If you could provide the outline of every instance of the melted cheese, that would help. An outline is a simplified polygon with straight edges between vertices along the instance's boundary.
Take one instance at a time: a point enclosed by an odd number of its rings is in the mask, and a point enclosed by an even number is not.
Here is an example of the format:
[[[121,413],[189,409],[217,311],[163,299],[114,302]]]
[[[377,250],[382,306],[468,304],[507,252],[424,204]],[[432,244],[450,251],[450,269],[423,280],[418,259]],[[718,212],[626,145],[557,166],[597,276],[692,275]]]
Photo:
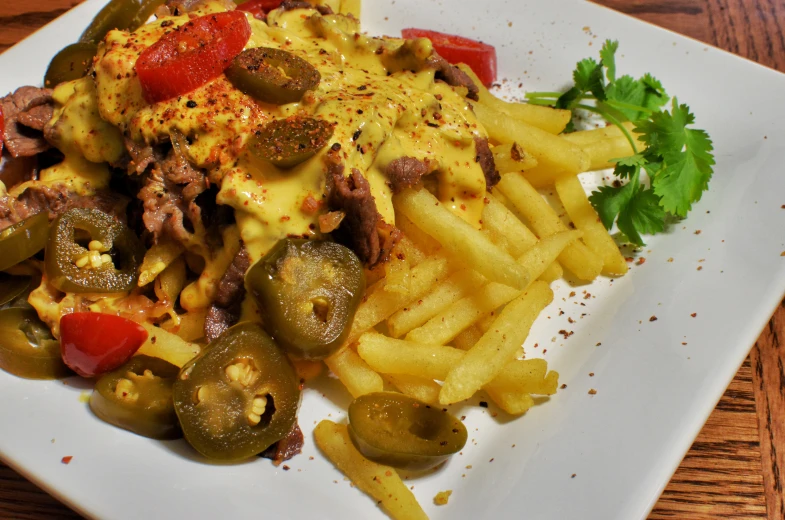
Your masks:
[[[421,65],[433,52],[428,40],[376,39],[361,34],[356,19],[340,15],[320,15],[314,10],[275,11],[270,14],[266,24],[249,17],[253,32],[246,48],[263,46],[283,49],[307,60],[321,72],[320,86],[297,103],[280,106],[264,104],[238,91],[223,75],[184,96],[154,104],[145,103],[134,66],[140,54],[168,31],[189,21],[189,16],[164,17],[133,32],[111,31],[102,45],[95,65],[96,105],[101,117],[134,141],[151,144],[167,141],[176,131],[187,136],[189,160],[208,171],[211,182],[221,185],[218,202],[234,207],[241,237],[256,261],[279,239],[289,235],[318,236],[317,213],[302,211],[303,201],[309,196],[321,201],[325,192],[324,148],[313,158],[287,171],[249,160],[242,152],[248,136],[271,120],[299,114],[337,123],[330,143],[340,143],[347,175],[356,168],[368,179],[380,213],[387,223],[395,223],[391,192],[385,172],[390,162],[405,155],[423,160],[438,177],[438,197],[463,219],[479,227],[485,189],[485,177],[475,158],[474,138],[486,135],[461,93],[434,78],[434,71]],[[205,2],[197,15],[224,10],[222,3]]]

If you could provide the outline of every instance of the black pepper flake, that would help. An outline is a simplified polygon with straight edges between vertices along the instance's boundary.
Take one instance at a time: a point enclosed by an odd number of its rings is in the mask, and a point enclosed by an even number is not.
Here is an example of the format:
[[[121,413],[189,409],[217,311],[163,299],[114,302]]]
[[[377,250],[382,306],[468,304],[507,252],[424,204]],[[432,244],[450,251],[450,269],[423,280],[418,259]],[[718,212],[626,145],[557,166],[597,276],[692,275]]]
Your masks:
[[[187,100],[186,106],[189,108],[195,108],[198,106],[196,102],[193,100],[189,100],[188,102]]]
[[[484,401],[480,401],[479,404],[479,406],[484,408],[488,408],[488,402]]]
[[[365,112],[361,109],[359,109],[355,112],[357,112],[357,114],[362,114]]]
[[[658,318],[654,315],[649,318],[649,320],[650,322],[657,321]]]
[[[362,85],[358,87],[358,90],[363,91],[364,91],[368,88],[367,87],[366,85]]]
[[[359,130],[355,131],[352,137],[352,140],[355,141],[359,138],[362,133],[362,131],[361,129],[357,129]]]
[[[440,126],[437,124],[433,123],[427,120],[426,125],[433,128],[437,128]]]
[[[341,149],[341,144],[336,142],[331,146],[331,150],[335,152],[340,151]]]
[[[173,23],[171,20],[164,20],[160,25],[160,27],[168,27],[174,24]]]
[[[291,468],[287,465],[283,465],[282,468],[285,471],[289,471],[290,469]]]

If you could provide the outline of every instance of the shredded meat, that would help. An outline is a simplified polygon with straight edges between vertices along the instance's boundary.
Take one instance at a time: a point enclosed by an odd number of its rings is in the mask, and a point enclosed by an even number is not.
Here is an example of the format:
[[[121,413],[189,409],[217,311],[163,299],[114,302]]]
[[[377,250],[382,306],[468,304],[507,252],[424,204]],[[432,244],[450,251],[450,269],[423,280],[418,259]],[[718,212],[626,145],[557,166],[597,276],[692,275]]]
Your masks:
[[[430,67],[436,70],[436,78],[444,81],[451,86],[462,86],[468,89],[467,98],[474,100],[479,100],[478,94],[479,89],[468,75],[457,67],[452,65],[439,55],[435,53],[426,60]]]
[[[389,163],[386,169],[386,175],[394,193],[398,193],[417,184],[420,180],[422,176],[428,173],[429,167],[427,162],[411,157],[404,156]]]
[[[137,195],[142,202],[144,210],[143,221],[147,230],[152,233],[156,242],[163,235],[169,235],[181,242],[188,242],[195,228],[202,228],[201,208],[196,202],[196,198],[207,189],[207,181],[203,172],[192,167],[175,146],[163,161],[156,162],[145,180],[144,185]]]
[[[18,122],[27,127],[39,131],[43,132],[45,125],[51,120],[54,110],[53,104],[45,104],[32,107],[28,111],[20,113],[18,117]]]
[[[101,191],[91,196],[81,196],[68,191],[65,185],[51,186],[37,186],[28,188],[16,199],[9,197],[0,197],[0,230],[31,216],[43,212],[48,212],[50,221],[72,208],[95,208],[115,216],[124,221],[125,209],[128,199],[110,191]]]
[[[17,185],[27,181],[38,179],[38,158],[34,156],[32,157],[22,157],[18,158],[6,157],[0,164],[0,180],[8,190]]]
[[[313,9],[315,6],[306,1],[300,0],[284,0],[279,7],[285,11],[300,9]]]
[[[283,462],[292,458],[296,455],[300,453],[304,444],[304,435],[296,422],[291,431],[282,439],[272,445],[259,455],[262,457],[267,458],[272,460],[274,465],[278,466]]]
[[[371,267],[388,260],[392,248],[400,238],[400,231],[384,222],[378,211],[368,182],[359,170],[354,169],[349,177],[344,176],[344,167],[336,150],[327,154],[328,207],[332,211],[341,211],[345,213],[345,217],[333,235],[337,241],[350,247],[364,263]]]
[[[171,14],[176,16],[191,12],[204,4],[206,0],[166,0],[164,6],[168,9]],[[223,0],[223,6],[228,10],[233,10],[236,6],[232,0]]]
[[[488,143],[488,139],[475,137],[474,139],[476,151],[475,161],[479,163],[484,174],[486,182],[486,189],[490,192],[492,187],[496,185],[501,179],[500,174],[496,168],[494,159]]]
[[[211,342],[227,329],[238,321],[240,314],[242,301],[245,296],[244,276],[250,265],[250,258],[245,247],[243,247],[222,277],[218,285],[216,297],[208,312],[205,321],[205,338]]]
[[[163,159],[156,152],[152,146],[148,145],[141,145],[126,137],[124,140],[124,144],[130,158],[130,160],[127,165],[127,169],[129,173],[133,173],[140,174],[145,172],[148,167],[155,162]]]
[[[48,112],[51,119],[52,103],[51,90],[28,86],[18,88],[15,92],[0,99],[5,127],[3,134],[4,142],[12,157],[16,158],[35,155],[48,149],[49,145],[40,131],[48,120],[41,122]]]

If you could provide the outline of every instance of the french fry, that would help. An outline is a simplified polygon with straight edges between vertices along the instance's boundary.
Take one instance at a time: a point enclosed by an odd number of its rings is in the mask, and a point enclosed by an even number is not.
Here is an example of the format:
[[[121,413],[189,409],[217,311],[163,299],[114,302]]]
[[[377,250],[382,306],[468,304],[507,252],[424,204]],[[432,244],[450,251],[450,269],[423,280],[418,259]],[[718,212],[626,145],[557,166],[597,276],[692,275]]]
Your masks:
[[[522,173],[528,182],[534,187],[538,189],[546,188],[554,184],[557,180],[568,177],[577,175],[578,174],[556,167],[539,165]],[[586,165],[587,171],[591,163],[587,154],[587,161]]]
[[[492,243],[486,236],[446,208],[434,196],[424,189],[416,191],[410,189],[394,196],[394,203],[396,210],[401,212],[409,218],[421,229],[439,241],[447,252],[459,258],[467,265],[485,276],[490,280],[514,287],[521,288],[527,286],[529,281],[522,269],[510,255]]]
[[[553,265],[557,257],[560,258],[562,254],[567,248],[576,243],[581,236],[583,232],[574,230],[572,231],[562,231],[545,237],[533,247],[522,255],[518,261],[524,267],[531,277],[531,279],[536,279],[540,278],[549,266]]]
[[[335,466],[348,477],[353,484],[372,498],[396,520],[424,520],[428,518],[409,489],[403,482],[398,474],[393,468],[373,462],[367,459],[356,449],[349,436],[347,426],[323,419],[314,429],[314,439],[318,447]]]
[[[373,369],[386,374],[400,374],[414,376],[427,379],[444,379],[449,372],[463,357],[465,353],[460,350],[450,347],[420,344],[409,341],[390,338],[374,332],[369,332],[361,336],[357,345],[357,353]]]
[[[361,0],[341,0],[340,5],[340,13],[346,15],[350,15],[354,16],[357,20],[361,20]]]
[[[187,342],[178,336],[160,328],[147,323],[139,323],[145,328],[148,333],[148,338],[137,351],[136,354],[142,354],[162,359],[180,368],[201,352],[201,348],[198,344]]]
[[[347,345],[354,342],[362,333],[374,327],[411,302],[421,298],[448,273],[448,263],[445,258],[437,255],[422,262],[411,269],[409,290],[408,294],[385,292],[384,287],[385,280],[381,280],[369,289],[364,300],[357,309],[347,341]]]
[[[503,174],[511,172],[524,171],[533,168],[538,164],[536,158],[527,152],[520,146],[516,143],[504,143],[496,146],[492,148],[494,163],[498,171]]]
[[[567,229],[556,213],[524,177],[516,173],[512,173],[504,176],[497,187],[515,207],[527,220],[533,231],[542,238]],[[569,270],[578,278],[584,280],[592,280],[598,276],[603,266],[603,260],[589,249],[582,242],[576,241],[565,248],[558,258],[561,265]]]
[[[218,251],[206,264],[198,279],[187,286],[180,292],[180,305],[188,311],[192,311],[207,308],[214,297],[220,280],[229,267],[241,248],[240,232],[236,224],[224,228],[222,232],[224,247]]]
[[[137,286],[142,287],[153,281],[170,264],[182,254],[184,249],[180,243],[169,240],[163,239],[150,247],[146,252],[140,267],[140,273]]]
[[[345,347],[324,360],[330,370],[337,376],[354,398],[368,393],[379,392],[383,390],[384,383],[380,375],[376,372],[350,347]]]
[[[547,363],[541,359],[513,361],[507,364],[502,372],[490,383],[483,388],[495,403],[506,412],[513,415],[522,414],[535,404],[531,394],[540,395],[552,395],[556,393],[558,385],[558,373],[554,371],[547,372]]]
[[[193,342],[204,337],[204,324],[207,312],[203,309],[178,315],[177,323],[173,320],[168,320],[162,323],[161,327],[188,342]]]
[[[555,187],[558,195],[571,220],[579,230],[583,231],[583,241],[589,249],[603,260],[603,273],[610,275],[618,276],[627,273],[627,264],[618,247],[602,223],[587,197],[580,180],[576,177],[569,177],[556,182]]]
[[[186,282],[186,269],[185,260],[179,255],[175,260],[164,269],[157,277],[154,284],[154,292],[160,301],[173,306]]]
[[[400,294],[408,294],[410,289],[410,265],[408,257],[405,254],[400,257],[392,256],[389,261],[384,264],[385,276],[385,282],[383,290],[387,292],[392,292]]]
[[[566,133],[559,135],[564,139],[574,143],[582,147],[597,142],[624,136],[621,130],[616,125],[610,125],[603,127],[589,130],[585,130]],[[634,126],[633,122],[625,122],[621,124],[632,134]]]
[[[479,89],[479,102],[552,134],[558,134],[563,131],[570,120],[571,116],[570,111],[523,103],[509,103],[492,95],[483,85],[471,68],[464,64],[458,64],[460,69],[470,76]]]
[[[418,228],[408,217],[399,212],[395,217],[396,220],[395,224],[413,244],[427,255],[431,255],[437,252],[441,247],[438,241]]]
[[[494,388],[486,388],[485,391],[494,402],[504,411],[511,415],[521,415],[530,409],[535,403],[531,395],[527,393],[523,393],[511,392]]]
[[[522,291],[495,282],[491,282],[471,295],[463,298],[432,318],[422,326],[411,331],[406,336],[407,340],[427,345],[446,345],[464,329],[477,321],[486,313],[492,311],[517,297]]]
[[[488,133],[490,138],[499,143],[517,142],[528,153],[532,154],[538,162],[538,166],[532,169],[545,168],[550,168],[557,171],[564,170],[572,174],[576,174],[586,170],[590,164],[590,159],[580,147],[561,138],[522,121],[510,117],[506,114],[480,103],[473,104],[475,114]]]
[[[538,281],[532,284],[528,290],[505,307],[493,324],[476,345],[469,350],[463,358],[447,375],[439,397],[440,403],[449,404],[470,398],[475,392],[494,379],[502,370],[525,340],[533,323],[541,311],[552,301],[553,293],[546,283]]]
[[[452,343],[455,347],[461,350],[467,351],[477,343],[484,333],[484,332],[476,323],[460,332],[453,340]],[[486,316],[490,316],[489,312]],[[482,317],[479,321],[483,321]]]
[[[543,272],[538,279],[550,283],[563,277],[563,270],[561,266],[558,261],[553,261]]]
[[[402,374],[388,374],[384,377],[400,391],[405,394],[428,404],[438,405],[438,397],[441,386],[433,380],[419,377]]]
[[[363,334],[358,343],[358,354],[375,370],[383,374],[393,382],[398,378],[415,383],[421,387],[416,390],[421,395],[430,395],[439,385],[432,380],[444,380],[454,368],[463,363],[468,352],[451,347],[422,345],[402,340],[393,339],[374,332]],[[509,402],[521,402],[521,396],[530,394],[543,395],[555,394],[558,383],[558,372],[547,372],[547,362],[541,359],[531,360],[514,360],[504,363],[499,373],[484,386],[485,390],[492,391]]]
[[[630,156],[635,153],[626,137],[624,136],[619,136],[586,144],[581,146],[584,151],[590,158],[590,165],[587,171],[595,171],[614,167],[615,163],[610,160]],[[638,151],[644,149],[645,145],[637,140]]]
[[[547,371],[547,361],[539,358],[509,361],[495,379],[486,385],[486,389],[492,388],[512,392],[537,394],[542,395],[553,395],[557,390],[551,379],[546,381]],[[552,371],[555,377],[558,382],[558,373]]]
[[[634,151],[629,142],[620,130],[615,126],[609,126],[604,128],[567,133],[559,136],[564,140],[579,146],[590,160],[584,171],[593,171],[613,167],[612,159],[633,155]],[[524,174],[528,181],[536,188],[543,188],[553,184],[558,180],[574,176],[576,173],[563,169],[540,164],[525,170]],[[639,150],[645,149],[645,144],[639,140],[637,134],[632,134],[635,139]],[[624,123],[625,127],[631,132],[633,127],[633,123]]]
[[[483,276],[470,269],[464,269],[454,273],[437,286],[430,292],[394,313],[387,321],[388,329],[392,337],[397,338],[422,325],[460,299],[467,296],[486,282]]]
[[[493,195],[486,194],[487,202],[483,208],[482,219],[483,230],[487,232],[492,241],[507,251],[514,259],[518,257],[537,243],[537,238],[527,226],[511,211]]]

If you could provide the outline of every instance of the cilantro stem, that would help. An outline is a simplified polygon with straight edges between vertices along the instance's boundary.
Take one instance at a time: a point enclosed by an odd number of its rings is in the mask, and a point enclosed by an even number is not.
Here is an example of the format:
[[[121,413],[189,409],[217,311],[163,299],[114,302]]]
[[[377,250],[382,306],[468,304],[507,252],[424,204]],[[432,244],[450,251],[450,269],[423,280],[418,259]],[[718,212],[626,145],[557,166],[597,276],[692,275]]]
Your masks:
[[[635,141],[630,133],[619,120],[608,113],[594,106],[582,104],[579,104],[575,107],[598,114],[611,123],[618,127],[630,144],[635,155],[638,151]]]
[[[618,109],[624,109],[637,111],[642,112],[649,114],[653,113],[654,111],[645,107],[640,106],[627,103],[615,100],[607,99],[603,102],[608,105]]]
[[[557,92],[529,92],[524,95],[526,99],[549,98],[557,98],[561,96],[561,93]]]

